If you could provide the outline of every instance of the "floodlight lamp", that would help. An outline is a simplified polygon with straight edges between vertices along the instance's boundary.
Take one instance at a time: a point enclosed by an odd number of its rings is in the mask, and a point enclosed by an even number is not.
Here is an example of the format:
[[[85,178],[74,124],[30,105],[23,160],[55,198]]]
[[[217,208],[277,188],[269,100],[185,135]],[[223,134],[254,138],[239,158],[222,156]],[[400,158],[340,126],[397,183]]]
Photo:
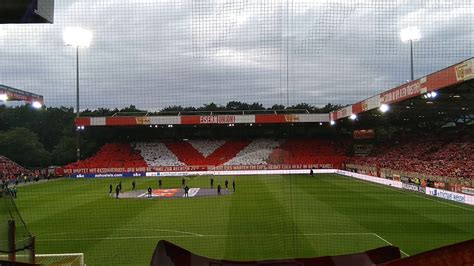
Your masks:
[[[63,39],[66,45],[77,47],[82,47],[86,48],[89,47],[92,39],[92,32],[88,30],[78,27],[69,27],[64,30],[63,35]]]
[[[7,101],[8,99],[8,95],[6,94],[0,94],[0,101]]]
[[[41,108],[42,106],[42,104],[40,102],[36,101],[35,100],[32,104],[32,108],[33,107],[37,109]]]
[[[403,43],[404,42],[408,42],[410,41],[415,42],[420,40],[421,36],[420,30],[416,27],[407,27],[409,28],[405,28],[400,31],[400,37]]]
[[[386,104],[381,104],[381,106],[379,108],[380,112],[385,113],[390,110],[390,106]]]
[[[357,115],[355,114],[351,114],[349,118],[352,120],[356,120],[357,119]]]
[[[432,91],[431,94],[431,98],[436,98],[438,95],[439,94],[435,91]]]
[[[331,126],[333,126],[337,123],[333,120],[331,120],[330,123]]]

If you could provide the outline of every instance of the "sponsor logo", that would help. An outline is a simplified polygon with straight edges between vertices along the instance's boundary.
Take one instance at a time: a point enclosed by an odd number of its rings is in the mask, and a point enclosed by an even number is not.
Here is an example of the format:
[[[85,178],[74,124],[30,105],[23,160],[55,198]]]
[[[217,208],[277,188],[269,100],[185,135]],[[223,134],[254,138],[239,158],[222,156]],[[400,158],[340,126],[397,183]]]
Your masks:
[[[285,122],[299,122],[300,120],[298,115],[294,115],[294,114],[292,115],[285,115]]]
[[[402,188],[405,189],[417,192],[425,193],[426,191],[427,190],[423,187],[416,185],[404,183],[402,183]]]
[[[136,124],[139,125],[146,125],[150,124],[150,117],[136,117]]]
[[[465,203],[465,196],[460,194],[442,190],[438,189],[431,189],[429,192],[430,195],[445,199],[462,203]]]
[[[456,66],[455,69],[457,81],[466,80],[471,78],[474,77],[474,68],[471,62],[465,62],[461,64]]]

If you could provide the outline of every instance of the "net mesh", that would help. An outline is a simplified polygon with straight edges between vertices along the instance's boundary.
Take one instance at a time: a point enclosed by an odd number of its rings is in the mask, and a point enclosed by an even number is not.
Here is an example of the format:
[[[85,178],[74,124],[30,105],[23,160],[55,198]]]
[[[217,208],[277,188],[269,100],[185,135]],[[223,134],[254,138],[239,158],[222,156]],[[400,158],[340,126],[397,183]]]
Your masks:
[[[84,254],[82,253],[75,253],[71,254],[36,254],[35,259],[37,264],[46,265],[51,265],[72,266],[84,266]]]
[[[18,253],[19,254],[25,254],[25,256],[21,256],[24,260],[20,259],[17,261],[23,261],[27,262],[30,261],[30,252],[33,247],[33,239],[14,202],[14,195],[13,189],[3,188],[5,189],[0,189],[0,255],[2,255],[6,258],[8,258],[8,254]],[[11,228],[14,228],[14,241],[15,245],[13,251],[10,242],[10,233]]]
[[[472,56],[473,46],[472,0],[440,0],[418,1],[393,0],[375,1],[349,0],[255,0],[192,0],[154,2],[143,0],[96,1],[92,4],[85,0],[57,1],[55,24],[30,26],[0,25],[2,56],[9,64],[1,65],[2,83],[44,95],[48,106],[74,106],[75,91],[75,50],[63,44],[61,36],[63,28],[70,25],[83,25],[94,32],[90,47],[80,49],[81,109],[112,108],[133,105],[146,110],[158,110],[171,105],[201,106],[212,102],[223,105],[230,101],[259,102],[268,108],[274,104],[293,105],[303,102],[315,105],[352,103],[399,85],[410,78],[409,45],[400,41],[400,31],[407,27],[418,27],[423,37],[414,45],[415,78],[422,76]],[[25,79],[22,73],[37,73]]]
[[[308,106],[345,105],[357,102],[404,83],[410,78],[410,44],[400,41],[400,31],[407,27],[419,27],[422,39],[413,43],[415,79],[472,57],[474,50],[474,0],[159,0],[56,0],[54,24],[36,25],[0,25],[0,84],[43,95],[46,107],[76,108],[76,59],[79,65],[80,109],[100,110],[96,116],[139,116],[171,106],[194,107],[210,107],[199,114],[205,115],[232,101],[256,104],[241,109],[294,107],[294,113],[305,113]],[[449,244],[472,232],[472,211],[428,201],[336,176],[276,175],[267,176],[238,176],[236,196],[195,200],[175,199],[166,201],[111,199],[119,182],[128,193],[133,185],[129,179],[64,180],[25,187],[17,202],[37,237],[37,248],[40,253],[84,252],[89,261],[98,265],[146,265],[153,249],[159,239],[166,239],[204,256],[238,260],[321,256],[362,251],[392,243],[410,248],[407,255],[433,248],[432,243]],[[0,134],[18,127],[28,127],[35,132],[56,165],[64,165],[76,159],[76,143],[81,141],[82,160],[98,152],[104,144],[156,142],[148,144],[150,157],[168,167],[166,159],[178,160],[164,142],[171,139],[181,143],[194,138],[218,140],[266,138],[250,157],[269,158],[263,163],[278,164],[299,163],[283,144],[302,136],[319,139],[338,138],[335,128],[321,123],[297,123],[286,126],[251,123],[229,127],[167,125],[127,128],[87,127],[76,140],[73,109],[44,111],[18,109],[8,113],[3,106],[16,103],[0,103],[0,126]],[[9,196],[0,198],[0,251],[7,250],[8,221],[15,220],[17,228],[17,250],[29,247],[30,234],[15,206],[15,202]],[[80,26],[93,32],[92,45],[76,50],[62,41],[63,30],[70,26]],[[203,176],[186,178],[191,187],[208,188],[210,177],[222,186],[226,179],[232,180],[234,176]],[[77,263],[83,256],[52,255],[36,257],[39,263]],[[133,178],[139,191],[157,187],[158,177]],[[180,178],[162,178],[165,188],[181,188]],[[312,147],[301,139],[295,145],[306,152]],[[131,105],[146,111],[137,113],[134,107],[117,114],[118,110]],[[429,217],[422,210],[439,211]],[[170,113],[170,123],[174,123],[177,113]],[[92,164],[95,170],[102,171],[102,165]],[[326,141],[313,146],[329,146]],[[9,140],[24,135],[21,131]],[[357,127],[365,125],[348,121]],[[187,149],[184,156],[196,150]]]

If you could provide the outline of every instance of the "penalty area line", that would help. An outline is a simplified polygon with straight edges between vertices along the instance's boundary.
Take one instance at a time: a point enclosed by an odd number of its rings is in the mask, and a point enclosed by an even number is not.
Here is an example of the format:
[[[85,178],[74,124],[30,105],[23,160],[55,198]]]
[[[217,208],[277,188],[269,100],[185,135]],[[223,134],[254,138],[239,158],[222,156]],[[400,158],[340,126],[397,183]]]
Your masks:
[[[277,236],[290,236],[294,234],[283,234],[279,233],[269,234],[223,234],[205,235],[188,232],[179,231],[171,230],[157,230],[153,230],[154,231],[176,232],[178,233],[189,234],[187,235],[173,235],[165,236],[161,235],[153,236],[139,236],[117,237],[102,237],[80,238],[52,238],[44,239],[38,238],[37,241],[71,241],[69,240],[78,241],[83,241],[106,240],[119,240],[142,239],[170,238],[182,238],[205,237],[254,237]],[[305,233],[295,234],[298,236],[336,236],[365,235],[374,235],[374,233],[367,232],[351,233],[346,233]],[[132,231],[133,229],[123,229]],[[141,229],[136,229],[137,232]],[[118,229],[119,232],[121,229]]]
[[[393,244],[388,241],[377,234],[375,233],[370,233],[386,243],[392,246],[394,246]],[[399,249],[401,253],[408,257],[410,256],[410,255],[403,251],[404,250]]]

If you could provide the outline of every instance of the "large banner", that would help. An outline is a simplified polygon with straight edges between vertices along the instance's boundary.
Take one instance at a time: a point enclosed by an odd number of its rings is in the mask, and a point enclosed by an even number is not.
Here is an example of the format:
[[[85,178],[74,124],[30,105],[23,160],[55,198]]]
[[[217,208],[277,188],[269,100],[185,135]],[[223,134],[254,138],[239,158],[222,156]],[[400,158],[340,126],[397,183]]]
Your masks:
[[[114,168],[64,168],[64,174],[69,176],[81,174],[83,175],[92,174],[102,174],[123,173],[157,172],[185,172],[208,171],[230,171],[253,170],[280,170],[303,169],[332,169],[341,167],[333,164],[293,164],[289,165],[232,165],[210,166],[172,166],[150,167],[138,167],[120,168],[122,167]]]

